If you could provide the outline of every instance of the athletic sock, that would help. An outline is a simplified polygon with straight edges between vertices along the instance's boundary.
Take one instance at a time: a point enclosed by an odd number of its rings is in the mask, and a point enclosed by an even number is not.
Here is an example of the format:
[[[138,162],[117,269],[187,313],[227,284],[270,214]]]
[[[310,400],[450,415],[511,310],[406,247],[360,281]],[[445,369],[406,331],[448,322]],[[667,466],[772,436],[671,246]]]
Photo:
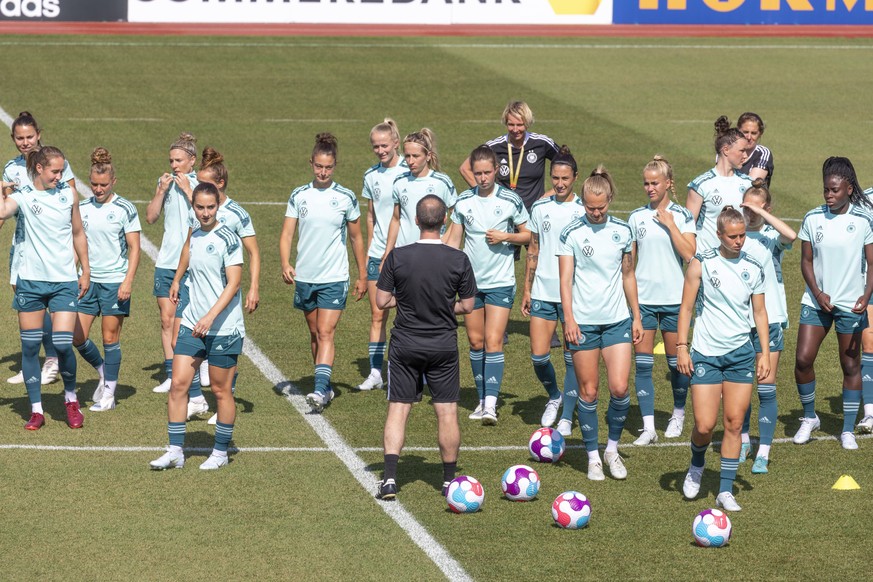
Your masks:
[[[672,388],[674,401],[674,408],[684,410],[686,402],[688,391],[690,384],[690,378],[678,371],[677,356],[667,356],[668,367],[670,371]]]
[[[721,457],[720,472],[720,484],[719,493],[726,492],[732,493],[733,485],[736,478],[739,462],[739,457],[731,458]]]
[[[189,399],[202,398],[203,396],[201,381],[199,371],[199,367],[195,372],[192,379],[188,392]]]
[[[564,388],[562,400],[562,406],[561,419],[572,422],[573,416],[575,412],[578,399],[578,382],[575,373],[571,352],[565,350],[564,355],[565,367]]]
[[[797,388],[799,395],[801,404],[803,408],[803,414],[804,418],[815,418],[815,399],[816,379],[811,382],[803,384],[797,384]]]
[[[234,423],[228,424],[217,421],[215,427],[215,431],[214,450],[220,453],[224,453],[226,455],[228,447],[233,435]]]
[[[186,422],[168,422],[168,433],[170,446],[183,447],[185,439],[186,426]]]
[[[771,445],[760,444],[756,456],[757,457],[762,457],[769,460],[769,453]]]
[[[743,432],[745,433],[741,433],[741,440],[742,444],[750,444],[750,436],[748,432]]]
[[[608,435],[609,439],[617,442],[620,438],[627,418],[627,414],[630,406],[630,396],[628,395],[622,398],[617,398],[611,395],[607,411]]]
[[[383,365],[386,345],[386,342],[371,342],[368,344],[369,362],[371,373],[376,370],[381,374],[381,370]]]
[[[485,357],[484,369],[485,385],[485,392],[486,396],[492,396],[496,398],[499,394],[504,374],[505,364],[503,351],[497,352],[486,352]]]
[[[385,454],[384,459],[383,480],[396,479],[397,467],[399,459],[399,455],[395,454]]]
[[[172,377],[172,362],[173,362],[172,358],[168,359],[164,359],[164,367],[167,379],[171,379]]]
[[[873,353],[863,352],[861,360],[862,390],[864,407],[864,416],[873,414]]]
[[[772,442],[774,437],[778,411],[776,397],[776,384],[759,384],[757,389],[759,398],[759,444],[769,446]]]
[[[325,364],[316,364],[314,373],[315,379],[315,391],[322,394],[326,394],[330,389],[330,382],[332,371],[332,366]]]
[[[452,481],[455,477],[457,469],[457,461],[453,462],[443,462],[443,481],[445,482]]]
[[[484,350],[471,350],[469,352],[472,373],[478,396],[480,401],[483,401],[485,396],[484,369],[485,354]]]
[[[483,402],[483,407],[487,409],[492,408],[496,409],[498,397],[494,395],[486,395]]]
[[[549,396],[549,400],[556,400],[562,397],[557,385],[555,369],[551,361],[550,352],[542,355],[536,355],[532,354],[531,357],[535,374],[546,390]]]
[[[103,343],[104,353],[104,363],[103,367],[104,373],[104,396],[114,396],[115,390],[119,376],[122,357],[122,352],[119,342],[109,344]]]
[[[844,418],[842,432],[854,432],[855,423],[857,419],[857,415],[861,400],[861,390],[848,390],[844,385],[843,390],[843,408]]]
[[[596,399],[592,402],[586,402],[580,397],[577,402],[578,416],[581,431],[586,450],[590,453],[598,450],[598,421],[597,408],[598,400]]]
[[[76,384],[77,361],[75,355],[72,345],[73,341],[73,332],[52,332],[52,342],[57,353],[60,374],[63,380],[64,388],[65,392],[75,394]]]
[[[98,348],[90,339],[86,339],[85,342],[75,347],[79,353],[87,363],[96,369],[104,365],[104,359],[101,355]]]
[[[651,416],[652,428],[654,427],[654,391],[653,374],[654,358],[652,354],[642,353],[635,354],[635,389],[641,415],[644,419]]]
[[[44,351],[47,358],[57,358],[57,352],[52,340],[52,323],[51,316],[47,310],[44,315],[44,319],[41,337],[41,340]]]
[[[618,440],[608,439],[607,442],[605,449],[606,452],[617,452],[618,450]]]
[[[25,386],[32,407],[37,404],[41,404],[41,371],[39,361],[39,351],[42,340],[42,329],[38,328],[29,330],[21,330],[20,334],[22,349],[22,373],[25,380]],[[42,413],[41,407],[39,413]]]
[[[691,439],[691,466],[701,468],[705,465],[705,454],[710,444],[700,445],[695,444]]]

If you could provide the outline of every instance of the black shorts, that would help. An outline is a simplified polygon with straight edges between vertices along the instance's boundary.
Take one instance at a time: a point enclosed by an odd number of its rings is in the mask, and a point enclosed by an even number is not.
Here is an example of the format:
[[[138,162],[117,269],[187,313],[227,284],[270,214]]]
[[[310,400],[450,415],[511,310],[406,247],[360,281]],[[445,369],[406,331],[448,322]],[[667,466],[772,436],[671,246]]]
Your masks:
[[[391,342],[389,346],[387,399],[391,402],[413,403],[421,401],[425,376],[434,403],[447,403],[458,402],[460,393],[458,350],[433,352],[406,349]]]

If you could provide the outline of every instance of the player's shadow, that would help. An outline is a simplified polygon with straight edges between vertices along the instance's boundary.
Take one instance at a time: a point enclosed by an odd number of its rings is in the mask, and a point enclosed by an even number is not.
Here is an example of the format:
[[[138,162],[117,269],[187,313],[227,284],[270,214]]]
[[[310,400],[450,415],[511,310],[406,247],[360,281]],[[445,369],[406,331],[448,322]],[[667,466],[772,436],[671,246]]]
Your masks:
[[[93,402],[93,396],[98,384],[98,380],[89,380],[83,383],[79,384],[77,391],[80,403]],[[122,384],[117,384],[114,394],[117,405],[127,399],[136,394],[137,390],[133,386]]]
[[[21,369],[21,352],[15,352],[0,358],[0,366],[7,363],[12,363],[13,365],[9,371],[11,376],[17,374]]]
[[[158,363],[154,363],[148,366],[142,368],[142,371],[147,372],[152,372],[151,377],[154,381],[159,382],[163,382],[166,376],[163,362]]]
[[[507,325],[506,332],[508,334],[510,342],[524,342],[529,348],[530,340],[530,323],[529,319],[519,320],[510,319]]]
[[[703,474],[699,493],[694,500],[686,500],[682,494],[682,490],[687,470],[669,472],[663,473],[659,481],[662,490],[667,491],[676,492],[684,501],[693,502],[698,502],[702,499],[707,499],[711,496],[714,497],[718,495],[720,487],[720,473],[718,469],[713,469],[705,468]],[[750,491],[754,489],[753,485],[744,478],[738,475],[734,482],[735,488],[739,491]]]
[[[209,432],[201,430],[187,430],[185,440],[185,448],[186,460],[199,457],[204,459],[210,456],[214,443],[214,435]],[[229,463],[233,463],[237,452],[235,443],[232,439],[228,447],[228,459]]]
[[[837,435],[842,432],[843,415],[842,406],[842,396],[832,396],[824,399],[827,404],[826,408],[827,412],[820,407],[817,408],[816,413],[819,418],[821,425],[820,429],[812,433],[811,440],[816,440],[817,435],[824,434]],[[803,414],[802,408],[789,411],[778,415],[778,419],[781,421],[785,437],[793,437],[799,428]]]
[[[544,394],[528,399],[517,399],[511,404],[512,414],[520,417],[525,424],[539,426],[542,415],[549,397]]]
[[[358,358],[355,362],[362,378],[368,377],[370,373],[370,363],[369,358]],[[387,352],[386,357],[387,359]]]
[[[438,492],[442,492],[442,462],[427,461],[424,457],[417,455],[401,455],[398,462],[397,475],[397,482],[399,487],[417,482],[422,482],[430,486]],[[384,463],[380,461],[367,466],[366,470],[380,476],[384,470]],[[462,474],[463,467],[458,467],[458,475]]]
[[[21,394],[17,396],[12,396],[0,398],[0,406],[9,406],[12,412],[20,416],[26,420],[30,418],[31,408],[29,400],[24,389],[24,384],[21,385]]]
[[[284,397],[286,390],[294,386],[301,395],[305,395],[314,389],[314,375],[301,377],[295,381],[288,380],[281,382],[273,387],[274,392],[278,395]],[[334,392],[334,400],[341,395],[345,389],[351,389],[351,386],[347,384],[336,384],[331,381],[331,386]],[[342,385],[342,389],[338,388]]]

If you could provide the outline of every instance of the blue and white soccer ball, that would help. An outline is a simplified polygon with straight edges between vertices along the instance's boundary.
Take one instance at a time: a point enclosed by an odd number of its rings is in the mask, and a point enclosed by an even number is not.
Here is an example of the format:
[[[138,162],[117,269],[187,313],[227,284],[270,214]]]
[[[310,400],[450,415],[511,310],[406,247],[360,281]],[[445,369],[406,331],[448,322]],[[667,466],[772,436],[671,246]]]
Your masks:
[[[540,488],[540,480],[536,471],[530,467],[525,465],[514,465],[507,469],[503,475],[501,482],[502,489],[506,498],[512,501],[529,501],[536,497]]]
[[[480,482],[474,478],[469,476],[459,476],[450,482],[446,496],[449,508],[456,513],[472,513],[478,511],[484,503],[484,489]]]
[[[591,514],[591,504],[585,495],[575,491],[567,491],[558,496],[554,501],[552,505],[552,515],[556,524],[565,529],[580,529],[586,527],[589,522]]]
[[[729,542],[732,532],[732,526],[729,518],[725,513],[717,509],[707,509],[700,512],[695,518],[693,522],[692,531],[695,542],[700,546],[707,547],[723,547]]]

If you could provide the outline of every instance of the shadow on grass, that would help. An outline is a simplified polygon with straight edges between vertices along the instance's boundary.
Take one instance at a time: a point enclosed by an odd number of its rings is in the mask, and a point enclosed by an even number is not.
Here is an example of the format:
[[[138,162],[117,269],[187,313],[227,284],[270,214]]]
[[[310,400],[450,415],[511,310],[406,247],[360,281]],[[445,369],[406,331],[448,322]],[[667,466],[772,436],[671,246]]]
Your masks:
[[[440,494],[442,490],[442,462],[429,462],[424,457],[417,455],[407,455],[401,454],[398,464],[396,481],[399,489],[405,484],[420,482],[427,484]],[[380,476],[384,470],[384,462],[378,462],[367,465],[366,470]],[[463,465],[458,467],[457,475],[463,475]]]
[[[815,440],[817,434],[825,434],[838,436],[842,431],[843,422],[842,401],[842,396],[835,396],[826,398],[828,412],[818,409],[816,413],[820,420],[821,424],[821,428],[817,431],[813,431],[811,440]],[[783,437],[793,437],[799,428],[801,419],[804,411],[800,408],[779,414],[778,419],[782,424],[784,433]]]
[[[663,491],[674,491],[680,496],[683,501],[690,502],[698,502],[702,499],[708,499],[711,495],[713,499],[718,495],[720,487],[720,471],[713,469],[705,469],[703,475],[699,492],[695,499],[691,500],[686,500],[682,494],[682,488],[687,470],[670,472],[662,474],[659,482]],[[751,483],[744,478],[738,475],[734,482],[734,487],[737,492],[751,491],[755,488]]]
[[[151,377],[154,381],[159,383],[163,382],[166,378],[166,374],[164,370],[164,365],[163,361],[158,363],[154,363],[148,366],[142,368],[142,371],[147,372],[152,372]]]
[[[16,375],[21,369],[21,351],[12,353],[0,358],[0,366],[7,363],[12,363],[13,365],[9,370],[10,376]]]

